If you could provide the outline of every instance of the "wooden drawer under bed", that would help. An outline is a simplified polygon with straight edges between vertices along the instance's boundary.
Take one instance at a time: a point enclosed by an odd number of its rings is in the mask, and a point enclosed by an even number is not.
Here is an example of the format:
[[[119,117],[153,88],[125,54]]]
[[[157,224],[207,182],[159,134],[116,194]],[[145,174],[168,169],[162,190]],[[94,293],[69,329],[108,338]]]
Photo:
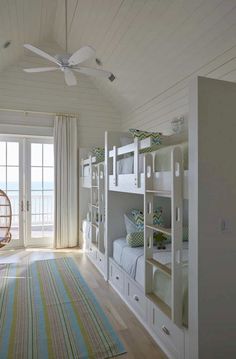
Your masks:
[[[110,282],[114,285],[115,289],[117,289],[120,294],[124,295],[124,275],[121,269],[119,269],[118,265],[116,265],[110,258],[109,263],[109,278]]]
[[[127,274],[125,281],[125,298],[127,301],[138,315],[145,321],[147,320],[147,300],[144,293],[133,281],[129,279]]]
[[[184,329],[176,326],[159,308],[148,299],[147,298],[148,314],[148,324],[150,328],[161,341],[168,350],[170,352],[171,358],[182,359],[184,358]]]

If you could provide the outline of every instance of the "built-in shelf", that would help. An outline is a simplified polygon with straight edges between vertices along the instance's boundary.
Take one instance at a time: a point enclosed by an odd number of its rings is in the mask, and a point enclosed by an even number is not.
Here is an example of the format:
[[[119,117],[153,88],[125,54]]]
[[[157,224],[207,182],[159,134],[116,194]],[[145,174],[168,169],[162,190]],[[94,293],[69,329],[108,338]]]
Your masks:
[[[146,190],[146,193],[151,193],[157,196],[161,197],[165,197],[170,198],[171,196],[171,191],[164,191],[156,190],[152,189],[154,190]]]
[[[169,236],[171,236],[171,228],[165,228],[157,225],[151,224],[153,225],[146,225],[146,227],[158,232],[160,232]]]
[[[156,267],[163,272],[169,275],[170,277],[171,275],[171,268],[152,258],[146,260],[149,264]]]

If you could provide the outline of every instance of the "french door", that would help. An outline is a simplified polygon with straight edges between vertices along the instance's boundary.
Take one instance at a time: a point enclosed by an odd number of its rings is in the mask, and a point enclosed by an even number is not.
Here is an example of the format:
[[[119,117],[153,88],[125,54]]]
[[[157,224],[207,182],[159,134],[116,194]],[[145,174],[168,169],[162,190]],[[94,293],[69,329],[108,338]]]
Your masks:
[[[11,229],[12,237],[11,246],[36,246],[49,247],[53,245],[53,229],[54,207],[54,164],[53,145],[52,140],[39,138],[18,138],[17,137],[0,137],[0,188],[4,190],[10,198],[13,216]]]

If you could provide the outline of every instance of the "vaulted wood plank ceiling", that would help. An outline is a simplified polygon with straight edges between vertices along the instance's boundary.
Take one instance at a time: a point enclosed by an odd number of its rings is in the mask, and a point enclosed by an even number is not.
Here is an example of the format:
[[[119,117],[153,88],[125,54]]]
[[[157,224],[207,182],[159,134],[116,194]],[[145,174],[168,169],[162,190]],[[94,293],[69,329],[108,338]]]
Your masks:
[[[102,62],[104,68],[112,71],[118,78],[112,83],[99,79],[94,82],[105,95],[109,96],[118,109],[123,113],[130,113],[151,100],[161,95],[178,84],[184,84],[192,77],[198,74],[229,80],[236,81],[236,0],[68,0],[69,49],[71,53],[84,45],[89,44],[97,50],[97,56]],[[23,42],[29,42],[37,46],[48,39],[56,41],[63,49],[65,45],[64,0],[0,0],[0,70],[19,59],[23,50],[22,46]],[[3,49],[3,45],[6,40],[12,40],[12,45],[7,49]],[[97,66],[93,60],[92,65]]]

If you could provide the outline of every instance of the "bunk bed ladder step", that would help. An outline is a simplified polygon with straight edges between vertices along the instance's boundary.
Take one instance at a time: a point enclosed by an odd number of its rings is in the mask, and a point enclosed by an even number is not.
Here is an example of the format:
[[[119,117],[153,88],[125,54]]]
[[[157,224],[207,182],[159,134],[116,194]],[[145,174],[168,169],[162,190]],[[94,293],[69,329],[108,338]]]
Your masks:
[[[183,201],[183,177],[182,152],[179,147],[175,147],[172,151],[171,156],[171,167],[172,185],[170,199],[171,197],[171,228],[165,228],[158,226],[152,224],[153,220],[153,204],[155,195],[158,193],[158,189],[153,191],[153,168],[154,164],[152,154],[146,154],[144,158],[144,179],[145,183],[144,198],[144,252],[146,265],[145,266],[145,292],[148,298],[162,310],[166,314],[171,318],[174,323],[180,327],[182,326],[182,251]],[[153,232],[155,231],[160,232],[172,237],[171,246],[171,267],[161,263],[153,258]],[[171,277],[171,308],[159,298],[153,291],[153,279],[154,267]]]

